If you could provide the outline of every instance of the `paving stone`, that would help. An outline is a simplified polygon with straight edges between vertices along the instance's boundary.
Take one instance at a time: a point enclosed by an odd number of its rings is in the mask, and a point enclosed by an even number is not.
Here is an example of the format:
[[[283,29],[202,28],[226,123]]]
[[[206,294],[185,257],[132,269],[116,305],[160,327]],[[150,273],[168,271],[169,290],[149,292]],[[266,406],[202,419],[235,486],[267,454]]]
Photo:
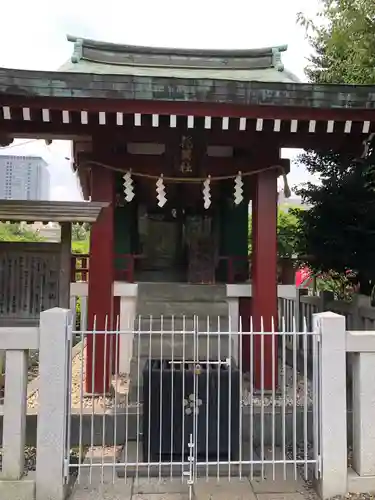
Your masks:
[[[72,489],[70,500],[131,500],[133,481],[129,478],[126,483],[123,479],[117,478],[116,474],[113,480],[113,472],[112,468],[104,468],[102,476],[101,467],[92,467],[91,479],[90,476],[90,468],[82,468],[80,476],[77,480]]]
[[[132,499],[130,500],[188,500],[188,494],[174,493],[163,493],[159,494],[145,493],[140,493],[136,494],[133,494]]]
[[[259,494],[264,493],[276,494],[293,493],[304,491],[306,483],[301,477],[299,472],[297,469],[297,479],[295,475],[295,468],[293,464],[286,464],[285,468],[283,463],[276,463],[275,466],[269,463],[260,468],[262,477],[254,478],[250,481],[255,493]],[[275,448],[274,460],[283,460],[283,455],[280,448]],[[269,461],[273,459],[272,449],[266,449],[264,452],[264,459]]]
[[[132,497],[130,488],[122,482],[118,480],[118,482],[113,484],[105,484],[97,485],[94,487],[91,485],[86,486],[78,485],[74,488],[70,497],[70,500],[131,500]]]
[[[306,498],[300,493],[296,492],[294,493],[261,493],[256,495],[257,500],[303,500]]]
[[[250,482],[255,493],[291,493],[304,491],[306,483],[300,476],[297,470],[297,480],[295,477],[294,470],[294,466],[287,465],[285,469],[286,474],[284,479],[284,465],[277,464],[273,470],[273,466],[268,464],[264,466],[264,477],[254,478]]]
[[[30,480],[27,478],[20,480],[0,480],[0,498],[6,500],[4,499],[23,500],[30,500],[31,498],[35,498],[35,484],[34,480]]]
[[[208,480],[201,478],[203,479],[197,479],[194,485],[195,500],[200,500],[255,500],[256,498],[248,480],[246,479],[242,479],[234,478],[229,481],[221,477],[218,481],[216,478],[208,478]]]
[[[76,483],[87,486],[93,486],[102,484],[113,484],[119,482],[122,484],[126,484],[132,485],[133,480],[129,477],[125,483],[124,479],[119,480],[117,476],[116,472],[111,463],[110,467],[106,466],[102,468],[101,466],[86,467],[82,467],[79,472]],[[90,472],[90,467],[91,469],[91,475]]]
[[[303,490],[303,485],[301,481],[290,479],[285,480],[281,478],[276,478],[274,481],[271,476],[271,478],[261,479],[255,479],[249,482],[253,489],[256,494],[268,493],[273,494],[295,493],[299,492]]]
[[[174,493],[187,494],[189,489],[185,478],[183,482],[178,478],[161,478],[159,481],[159,478],[138,478],[134,479],[133,488],[133,494],[167,494]]]

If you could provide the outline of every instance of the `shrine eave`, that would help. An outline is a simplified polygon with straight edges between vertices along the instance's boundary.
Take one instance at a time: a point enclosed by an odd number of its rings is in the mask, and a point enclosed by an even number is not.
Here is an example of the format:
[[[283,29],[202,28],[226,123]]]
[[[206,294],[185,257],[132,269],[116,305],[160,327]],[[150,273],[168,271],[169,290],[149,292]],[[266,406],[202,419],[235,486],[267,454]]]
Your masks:
[[[268,47],[248,49],[198,49],[161,47],[141,46],[122,44],[79,37],[71,35],[67,35],[67,40],[76,44],[83,48],[94,49],[101,51],[108,51],[138,54],[147,54],[189,57],[193,56],[196,57],[248,57],[271,56],[275,51],[284,52],[287,50],[287,45],[283,45],[272,47]]]
[[[97,220],[103,208],[107,207],[109,203],[95,202],[78,202],[34,201],[0,200],[0,221],[4,222],[8,221],[27,222],[57,222],[61,223],[68,222],[92,223]]]
[[[360,86],[348,85],[242,81],[232,81],[205,79],[201,80],[135,76],[70,73],[16,70],[0,68],[0,106],[41,107],[70,110],[105,111],[114,111],[134,113],[150,113],[224,117],[277,118],[283,119],[287,115],[289,119],[307,119],[333,119],[345,116],[350,120],[359,111],[362,118],[373,115],[375,107],[375,86]],[[261,109],[265,115],[258,114]]]
[[[191,49],[167,48],[126,45],[105,42],[68,36],[68,41],[74,42],[73,52],[70,59],[61,66],[57,71],[78,73],[145,77],[150,78],[163,78],[188,79],[193,81],[209,79],[218,80],[249,81],[299,82],[298,78],[285,68],[280,55],[287,50],[287,45],[243,50]]]

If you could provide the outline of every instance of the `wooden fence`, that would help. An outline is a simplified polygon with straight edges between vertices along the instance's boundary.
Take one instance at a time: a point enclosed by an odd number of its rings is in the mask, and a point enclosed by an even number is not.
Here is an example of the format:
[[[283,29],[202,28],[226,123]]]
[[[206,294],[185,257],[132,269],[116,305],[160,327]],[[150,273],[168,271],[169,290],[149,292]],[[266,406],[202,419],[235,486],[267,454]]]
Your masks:
[[[5,242],[0,244],[0,321],[1,325],[31,324],[39,322],[39,316],[41,311],[52,308],[59,305],[59,287],[61,268],[61,243],[41,243]]]

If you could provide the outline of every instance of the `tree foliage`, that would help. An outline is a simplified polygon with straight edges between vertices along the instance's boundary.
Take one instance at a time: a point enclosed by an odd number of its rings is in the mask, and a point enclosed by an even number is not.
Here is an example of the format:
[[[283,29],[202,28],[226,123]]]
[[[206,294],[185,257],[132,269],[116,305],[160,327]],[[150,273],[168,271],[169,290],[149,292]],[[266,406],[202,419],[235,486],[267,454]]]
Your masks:
[[[296,254],[298,245],[297,240],[299,236],[299,223],[297,215],[300,211],[301,210],[297,209],[286,211],[280,210],[278,211],[277,230],[278,257],[291,258]],[[249,220],[249,253],[251,253],[252,231],[252,219],[250,215]]]
[[[72,253],[89,254],[90,238],[90,229],[89,224],[72,224]]]
[[[354,158],[342,157],[336,153],[318,155],[313,152],[307,152],[302,157],[303,161],[310,173],[319,173],[321,177],[321,185],[316,185],[309,183],[301,187],[297,192],[306,201],[313,206],[310,210],[297,214],[300,222],[297,240],[298,254],[308,256],[314,270],[327,272],[331,270],[342,273],[349,269],[353,269],[366,276],[373,276],[375,265],[374,257],[375,253],[375,178],[373,166],[366,162],[360,161]]]
[[[42,241],[42,238],[38,234],[38,233],[26,228],[21,225],[17,223],[10,224],[4,223],[0,223],[0,241],[17,242],[15,241],[24,242],[31,242]]]
[[[18,223],[6,224],[8,223],[0,223],[0,241],[9,242],[42,242],[47,240],[40,236],[38,232],[25,227]],[[72,224],[72,249],[73,253],[89,254],[90,236],[90,228],[88,224]]]
[[[297,194],[301,195],[304,201],[312,205],[311,209],[298,215],[299,222],[298,253],[310,257],[310,263],[316,271],[331,271],[342,273],[349,269],[354,269],[365,283],[375,279],[375,191],[374,156],[372,145],[366,159],[347,155],[338,151],[307,151],[299,159],[306,167],[308,172],[320,178],[320,186],[308,183],[299,187]],[[298,21],[305,26],[308,39],[314,51],[306,70],[309,80],[314,83],[375,84],[375,0],[321,0],[321,10],[316,20],[308,19],[301,14]]]
[[[89,224],[85,223],[81,224],[77,223],[73,223],[75,224],[72,224],[72,240],[75,241],[83,241],[87,239],[89,232],[89,228],[90,230]]]
[[[316,20],[306,18],[301,12],[298,16],[299,21],[306,29],[307,37],[314,52],[305,71],[310,81],[317,83],[337,83],[360,84],[370,84],[375,82],[375,2],[371,0],[321,0],[321,8]]]

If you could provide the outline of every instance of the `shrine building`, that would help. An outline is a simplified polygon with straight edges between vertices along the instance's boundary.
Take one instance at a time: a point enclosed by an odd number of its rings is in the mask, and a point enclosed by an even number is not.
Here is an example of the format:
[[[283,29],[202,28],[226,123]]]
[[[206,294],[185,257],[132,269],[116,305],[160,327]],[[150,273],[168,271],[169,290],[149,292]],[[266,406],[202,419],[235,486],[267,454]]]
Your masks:
[[[6,146],[16,138],[31,138],[71,140],[73,148],[72,166],[79,178],[84,200],[108,203],[92,227],[89,263],[89,327],[95,314],[99,329],[104,327],[104,316],[113,317],[113,285],[115,281],[136,282],[231,283],[251,283],[251,301],[243,299],[241,311],[248,317],[252,315],[254,328],[259,330],[261,320],[265,331],[270,331],[278,316],[277,293],[277,184],[279,178],[286,180],[290,162],[281,158],[280,150],[286,148],[344,151],[361,155],[364,143],[375,130],[374,87],[342,85],[319,85],[302,83],[284,67],[281,57],[287,46],[247,50],[187,50],[120,45],[73,37],[67,37],[72,44],[72,58],[56,72],[0,69],[0,144]],[[248,257],[249,202],[252,206],[252,256]],[[271,346],[265,340],[265,360],[271,360]],[[100,385],[102,378],[100,372],[96,383]],[[267,375],[265,385],[272,383]]]

